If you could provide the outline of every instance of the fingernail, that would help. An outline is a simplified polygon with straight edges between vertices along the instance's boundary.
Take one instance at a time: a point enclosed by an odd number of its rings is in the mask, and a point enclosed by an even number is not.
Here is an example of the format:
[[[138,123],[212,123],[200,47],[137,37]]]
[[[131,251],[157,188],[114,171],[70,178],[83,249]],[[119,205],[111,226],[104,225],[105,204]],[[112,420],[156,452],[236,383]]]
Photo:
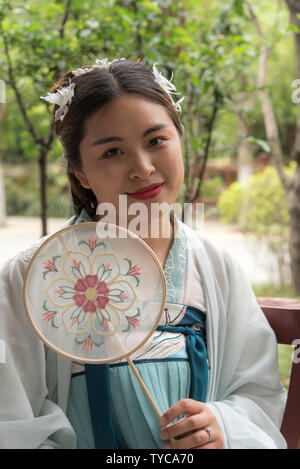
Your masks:
[[[167,422],[166,418],[163,416],[160,418],[160,424],[161,426],[165,426]]]

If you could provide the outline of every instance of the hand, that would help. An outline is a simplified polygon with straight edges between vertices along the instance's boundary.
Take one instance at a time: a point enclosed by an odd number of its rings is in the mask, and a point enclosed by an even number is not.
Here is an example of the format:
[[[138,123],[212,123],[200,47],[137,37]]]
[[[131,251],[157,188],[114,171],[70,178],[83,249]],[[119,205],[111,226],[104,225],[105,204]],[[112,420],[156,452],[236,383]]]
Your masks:
[[[224,445],[224,440],[216,418],[214,414],[204,403],[191,399],[182,399],[168,409],[160,419],[160,423],[163,427],[160,436],[162,440],[168,439],[172,441],[164,446],[163,449],[221,449]],[[183,414],[187,414],[182,418],[171,425],[171,422]],[[208,433],[204,428],[210,428],[210,438]]]

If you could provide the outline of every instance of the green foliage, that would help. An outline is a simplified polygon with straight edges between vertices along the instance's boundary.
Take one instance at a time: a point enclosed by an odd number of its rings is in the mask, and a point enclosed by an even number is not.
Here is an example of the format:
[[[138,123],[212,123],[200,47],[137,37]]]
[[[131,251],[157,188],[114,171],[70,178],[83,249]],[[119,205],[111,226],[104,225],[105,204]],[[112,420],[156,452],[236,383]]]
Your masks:
[[[149,64],[157,62],[161,71],[170,78],[174,71],[174,80],[179,91],[186,95],[183,105],[183,117],[185,125],[186,147],[190,149],[190,158],[202,152],[207,140],[207,123],[210,119],[216,88],[221,96],[218,105],[222,106],[222,96],[226,94],[237,70],[242,70],[250,43],[243,38],[238,26],[239,18],[243,13],[241,0],[234,0],[225,7],[221,0],[207,1],[188,0],[183,3],[178,1],[120,0],[98,0],[72,1],[68,13],[66,7],[67,2],[55,1],[44,2],[40,0],[0,0],[0,11],[4,11],[0,23],[2,30],[2,39],[0,33],[0,67],[2,77],[9,83],[9,69],[5,51],[4,36],[9,46],[13,74],[30,119],[39,137],[45,140],[49,132],[50,106],[40,101],[40,96],[45,95],[54,80],[58,79],[66,70],[94,62],[95,57],[125,57],[133,59],[142,59]],[[12,91],[9,86],[9,111],[7,116],[4,151],[6,161],[17,161],[37,158],[38,151],[18,111]],[[51,156],[55,159],[61,156],[57,145]],[[13,138],[14,133],[18,134],[16,143]],[[67,18],[64,24],[63,19],[67,11]],[[194,142],[190,148],[190,139]]]
[[[289,217],[285,193],[278,175],[276,168],[269,166],[262,171],[251,176],[244,190],[244,202],[240,222],[243,229],[251,232],[258,236],[273,235],[278,238],[286,238],[289,225]]]
[[[218,207],[220,211],[222,221],[229,222],[238,223],[241,229],[252,233],[259,237],[268,236],[272,236],[283,239],[286,238],[289,225],[289,217],[285,193],[275,167],[269,166],[262,171],[254,174],[250,177],[245,186],[242,186],[239,182],[235,182],[228,187],[221,195],[218,201]],[[295,164],[291,163],[285,170],[287,174],[292,174],[295,169]]]
[[[249,143],[253,143],[255,144],[260,148],[267,153],[269,153],[271,152],[271,148],[269,144],[263,140],[256,138],[252,136],[248,137],[246,139]]]
[[[287,390],[288,389],[289,389],[290,378],[291,374],[291,369],[293,364],[292,360],[294,349],[294,347],[290,345],[280,344],[278,344],[278,362],[279,376],[281,381]]]
[[[38,169],[36,165],[32,164],[4,165],[6,198],[6,209],[8,215],[40,216],[40,207],[38,193],[39,189],[38,184]],[[67,178],[60,164],[50,164],[48,170],[48,213],[50,217],[61,217],[66,218],[70,216],[70,199]]]
[[[237,143],[240,138],[235,127],[235,108],[232,98],[240,93],[249,93],[250,98],[255,96],[259,38],[244,12],[242,0],[232,0],[226,3],[220,0],[188,0],[184,2],[169,0],[72,0],[69,11],[66,10],[67,1],[53,0],[46,2],[39,0],[0,0],[0,25],[3,33],[0,37],[0,77],[7,82],[8,108],[3,130],[3,145],[4,161],[11,163],[25,163],[38,160],[38,148],[28,130],[18,108],[15,95],[10,85],[8,62],[5,56],[4,35],[8,41],[13,74],[28,115],[39,137],[45,141],[49,135],[50,117],[50,105],[40,101],[40,96],[46,94],[53,82],[69,69],[92,63],[96,57],[142,59],[149,64],[157,61],[160,70],[169,78],[174,73],[174,81],[179,92],[185,95],[182,117],[185,127],[184,155],[186,166],[192,167],[196,158],[203,155],[210,135],[209,124],[215,103],[222,112],[218,115],[209,152],[210,157],[223,155],[235,157]],[[290,106],[290,84],[293,78],[294,60],[292,45],[293,28],[289,26],[289,16],[286,8],[277,6],[269,0],[251,0],[270,39],[274,55],[270,59],[269,66],[272,71],[269,82],[279,118],[281,133],[285,142],[290,142],[288,125],[295,120],[296,106]],[[264,147],[264,132],[260,106],[258,102],[249,108],[248,117],[257,143]],[[56,161],[62,156],[60,146],[55,139],[48,154],[48,159]],[[216,181],[206,182],[202,193],[217,193],[219,188]],[[187,173],[181,200],[185,201],[193,184]],[[288,74],[282,74],[282,67]]]
[[[254,292],[256,296],[261,297],[268,297],[289,298],[293,298],[294,296],[292,285],[285,285],[263,284],[253,284],[252,287]]]
[[[243,201],[244,193],[243,188],[239,182],[233,182],[219,197],[217,205],[220,211],[221,217],[221,221],[228,223],[237,223],[243,206]]]
[[[279,285],[289,285],[291,281],[290,262],[288,243],[290,216],[288,212],[286,196],[277,172],[274,166],[270,166],[261,171],[252,175],[244,186],[237,182],[230,185],[221,195],[218,202],[218,207],[220,211],[222,221],[237,224],[241,230],[252,234],[258,239],[262,240],[267,246],[270,253],[274,258],[275,272],[274,283],[279,281]],[[294,162],[284,169],[287,175],[293,175],[296,165]]]
[[[270,47],[270,55],[268,61],[267,87],[273,104],[280,134],[281,144],[286,162],[289,162],[288,156],[293,145],[295,125],[298,111],[297,106],[291,102],[291,83],[297,77],[294,42],[295,27],[290,24],[290,14],[284,2],[273,2],[269,0],[251,0],[250,4],[258,18],[265,36]],[[247,44],[246,50],[236,49],[242,53],[239,61],[232,62],[232,74],[227,75],[230,82],[226,89],[226,105],[223,113],[225,124],[221,118],[215,127],[211,151],[211,156],[226,154],[236,159],[236,146],[241,137],[237,130],[232,136],[232,129],[236,123],[230,124],[230,117],[234,121],[236,111],[243,111],[251,133],[258,140],[264,141],[266,139],[264,122],[256,84],[257,78],[261,40],[255,28],[245,13],[234,19],[240,33],[240,45]],[[238,35],[231,39],[234,45]]]
[[[205,194],[205,197],[212,198],[218,198],[223,190],[224,184],[223,178],[219,176],[211,176],[213,177],[208,177],[204,179],[202,187],[202,194]]]

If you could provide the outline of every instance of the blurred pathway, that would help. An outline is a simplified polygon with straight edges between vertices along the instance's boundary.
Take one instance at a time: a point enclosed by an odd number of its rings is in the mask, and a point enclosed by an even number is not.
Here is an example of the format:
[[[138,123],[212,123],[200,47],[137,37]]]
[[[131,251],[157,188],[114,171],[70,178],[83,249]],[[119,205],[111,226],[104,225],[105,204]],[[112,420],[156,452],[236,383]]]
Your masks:
[[[0,227],[0,266],[4,265],[4,262],[10,259],[18,252],[24,250],[41,237],[41,223],[39,218],[29,217],[7,217],[6,223],[6,227]],[[49,219],[48,225],[49,235],[60,229],[65,221],[64,219],[59,218],[57,219]]]
[[[203,234],[210,239],[223,246],[236,258],[249,278],[251,282],[256,284],[268,282],[269,278],[268,271],[268,253],[249,236],[247,236],[237,231],[235,226],[222,224],[215,221],[205,221],[203,229]],[[22,217],[7,217],[7,226],[0,228],[0,267],[6,261],[14,256],[17,252],[25,249],[40,238],[41,228],[40,218]],[[61,228],[66,220],[59,218],[57,219],[49,219],[49,235]]]

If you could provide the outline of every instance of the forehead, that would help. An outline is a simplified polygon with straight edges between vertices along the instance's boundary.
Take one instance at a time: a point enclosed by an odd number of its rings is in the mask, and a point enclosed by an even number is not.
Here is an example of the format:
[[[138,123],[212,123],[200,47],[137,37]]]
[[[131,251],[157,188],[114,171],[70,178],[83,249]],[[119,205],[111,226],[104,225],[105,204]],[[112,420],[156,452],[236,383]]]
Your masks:
[[[175,127],[171,118],[166,108],[162,105],[151,100],[135,94],[125,94],[120,97],[115,99],[97,111],[85,121],[85,135],[90,134],[97,136],[106,136],[112,132],[115,134],[125,133],[129,131],[140,131],[159,123],[164,123]]]

